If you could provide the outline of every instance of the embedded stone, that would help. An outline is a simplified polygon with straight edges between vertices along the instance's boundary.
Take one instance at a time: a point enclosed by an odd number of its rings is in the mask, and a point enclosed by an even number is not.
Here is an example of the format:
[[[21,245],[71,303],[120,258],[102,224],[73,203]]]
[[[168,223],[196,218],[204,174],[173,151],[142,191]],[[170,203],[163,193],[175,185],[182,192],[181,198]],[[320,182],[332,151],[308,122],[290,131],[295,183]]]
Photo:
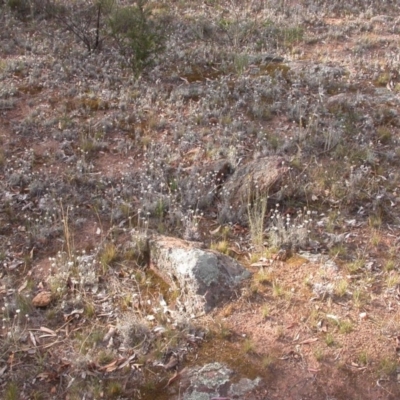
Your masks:
[[[195,316],[209,312],[223,301],[228,300],[235,294],[235,290],[242,281],[250,276],[249,272],[234,259],[218,252],[199,248],[195,243],[169,237],[159,236],[149,241],[151,264],[156,273],[168,283],[173,290],[178,290],[177,306],[190,315]]]
[[[39,292],[32,300],[32,305],[39,308],[41,307],[45,307],[50,304],[51,300],[51,293],[49,292],[44,292]]]

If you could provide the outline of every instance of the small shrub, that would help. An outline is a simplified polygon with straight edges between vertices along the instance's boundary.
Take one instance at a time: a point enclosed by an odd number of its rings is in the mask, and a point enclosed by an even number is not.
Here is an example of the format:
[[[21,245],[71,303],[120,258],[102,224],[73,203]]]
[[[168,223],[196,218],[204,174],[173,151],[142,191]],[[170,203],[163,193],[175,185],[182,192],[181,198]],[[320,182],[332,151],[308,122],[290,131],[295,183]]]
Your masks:
[[[111,362],[114,358],[115,357],[113,353],[108,350],[101,350],[98,354],[97,358],[100,365],[105,365]]]
[[[121,396],[123,392],[122,384],[120,382],[116,381],[109,381],[107,385],[106,394],[108,398],[119,398],[120,394]]]
[[[264,305],[261,310],[262,318],[265,319],[269,317],[270,315],[270,309],[268,305]]]
[[[330,333],[328,333],[325,338],[325,341],[326,345],[330,347],[334,345],[335,342],[334,339],[333,335]]]
[[[121,54],[123,54],[135,75],[139,75],[144,69],[152,64],[156,55],[160,53],[164,47],[164,38],[165,34],[163,25],[155,21],[152,17],[152,10],[148,4],[148,0],[138,0],[136,5],[132,6],[116,8],[113,12],[109,19],[109,24],[111,31],[111,35],[115,40],[120,50]]]
[[[339,332],[343,334],[347,334],[352,332],[353,330],[353,325],[351,321],[340,321],[339,324]]]
[[[6,162],[6,157],[5,153],[3,149],[0,149],[0,170],[5,166]]]
[[[263,269],[260,269],[254,276],[254,281],[256,284],[265,285],[271,283],[272,279],[272,274],[269,272]]]
[[[382,376],[386,376],[394,374],[396,372],[398,364],[397,364],[396,360],[388,358],[383,358],[385,359],[380,360],[378,368],[379,374]]]
[[[243,352],[247,354],[250,353],[254,352],[254,342],[250,339],[246,339],[243,344]]]
[[[320,348],[318,348],[314,350],[314,355],[315,359],[319,362],[323,361],[325,357],[325,355],[322,349]]]
[[[351,274],[358,273],[365,265],[365,261],[363,258],[359,258],[353,262],[348,264],[347,267],[348,272]]]
[[[383,144],[388,144],[391,142],[392,138],[392,134],[390,128],[386,126],[381,126],[377,128],[377,132],[378,140]]]
[[[13,382],[9,382],[7,385],[4,395],[5,396],[4,399],[7,400],[16,400],[20,398],[19,395],[19,391],[17,383]]]
[[[284,215],[278,210],[279,204],[277,204],[275,209],[270,218],[270,224],[268,230],[269,241],[271,246],[275,248],[287,247],[288,248],[300,248],[304,247],[308,244],[310,235],[310,229],[312,221],[311,216],[311,211],[307,210],[304,213],[302,210],[298,210],[297,215],[293,218],[290,214]]]
[[[117,260],[118,256],[118,252],[116,247],[115,244],[111,243],[107,243],[100,255],[100,262],[103,268],[103,271],[107,271],[106,270],[111,264]]]
[[[74,34],[78,41],[85,45],[89,53],[100,49],[105,37],[105,31],[104,16],[108,15],[114,7],[114,0],[93,0],[86,2],[68,2],[64,7],[60,7],[53,2],[52,6],[49,10],[57,21],[68,31]]]
[[[283,287],[279,282],[275,281],[274,281],[272,285],[273,292],[273,296],[275,297],[279,297],[283,296],[285,292]]]
[[[341,280],[336,283],[338,284],[335,284],[335,293],[338,297],[342,297],[346,295],[348,290],[348,281],[345,279],[341,279]]]
[[[286,47],[292,47],[292,46],[297,44],[303,40],[304,34],[304,28],[300,26],[293,26],[295,27],[290,27],[282,30],[283,42]]]
[[[211,244],[211,249],[215,250],[223,254],[229,255],[230,254],[229,243],[227,240],[221,240],[219,241]]]
[[[369,356],[367,352],[366,351],[362,351],[358,354],[357,359],[359,364],[364,366],[368,364],[369,360]]]
[[[275,358],[271,355],[266,355],[262,360],[262,364],[261,364],[263,368],[271,368],[273,365],[275,361]]]

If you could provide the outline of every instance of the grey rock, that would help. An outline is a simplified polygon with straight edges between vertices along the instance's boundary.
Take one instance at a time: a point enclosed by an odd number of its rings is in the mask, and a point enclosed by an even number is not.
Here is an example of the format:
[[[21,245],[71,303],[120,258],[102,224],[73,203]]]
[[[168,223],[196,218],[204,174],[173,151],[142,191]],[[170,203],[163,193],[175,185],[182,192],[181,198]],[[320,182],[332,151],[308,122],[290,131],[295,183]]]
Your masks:
[[[293,78],[303,76],[307,81],[309,85],[313,86],[317,86],[323,83],[328,84],[332,82],[336,79],[343,77],[346,73],[346,69],[340,66],[321,63],[310,64],[303,61],[296,61],[288,63],[288,65],[290,68],[291,74]]]
[[[273,62],[277,63],[281,63],[285,61],[283,57],[278,56],[270,54],[261,54],[257,55],[250,55],[248,56],[249,60],[250,63],[255,64],[265,64]]]
[[[284,178],[289,170],[288,165],[283,157],[277,156],[270,156],[261,158],[244,165],[237,168],[235,172],[225,184],[221,193],[225,200],[236,213],[236,219],[241,220],[247,216],[247,207],[250,200],[250,202],[258,195],[267,195],[270,197],[278,192],[284,183]]]
[[[180,295],[177,301],[177,306],[181,305],[181,311],[193,316],[201,315],[210,311],[224,300],[231,298],[240,282],[250,276],[249,272],[235,260],[227,256],[211,250],[204,250],[198,247],[193,243],[171,237],[159,236],[149,240],[149,247],[153,269],[175,290],[180,290]]]
[[[192,100],[196,101],[203,96],[205,91],[203,87],[199,84],[195,83],[190,83],[192,84],[188,84],[180,86],[173,91],[171,95],[173,99],[181,99],[185,101]]]
[[[193,368],[188,371],[182,383],[186,389],[183,395],[183,400],[209,400],[213,398],[241,398],[256,388],[261,382],[261,378],[257,378],[253,380],[244,377],[234,384],[235,373],[226,366],[218,362],[214,362],[203,366]]]

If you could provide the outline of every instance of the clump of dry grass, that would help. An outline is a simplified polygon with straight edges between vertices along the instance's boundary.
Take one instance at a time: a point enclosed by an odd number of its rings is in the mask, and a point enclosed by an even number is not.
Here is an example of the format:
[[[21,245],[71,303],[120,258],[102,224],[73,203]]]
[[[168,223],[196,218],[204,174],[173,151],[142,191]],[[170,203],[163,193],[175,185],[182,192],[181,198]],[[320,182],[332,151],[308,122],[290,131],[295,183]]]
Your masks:
[[[269,244],[274,248],[286,247],[296,249],[307,247],[309,241],[312,225],[312,218],[311,211],[306,209],[302,210],[298,210],[297,214],[294,217],[289,214],[284,215],[279,209],[279,205],[277,203],[275,208],[272,212],[269,220],[268,233]]]

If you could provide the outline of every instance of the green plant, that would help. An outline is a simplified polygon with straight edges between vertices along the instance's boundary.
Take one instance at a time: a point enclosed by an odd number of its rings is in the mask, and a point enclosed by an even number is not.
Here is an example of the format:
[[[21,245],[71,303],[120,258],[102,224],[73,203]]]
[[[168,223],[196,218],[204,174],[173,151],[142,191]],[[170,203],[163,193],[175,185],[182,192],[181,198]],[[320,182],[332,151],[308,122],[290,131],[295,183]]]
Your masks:
[[[167,205],[164,201],[164,200],[160,198],[157,202],[156,208],[155,209],[155,213],[156,217],[160,220],[162,220],[167,209]]]
[[[249,193],[248,216],[249,225],[250,229],[250,233],[251,239],[253,244],[257,250],[261,250],[263,246],[264,238],[264,222],[267,206],[267,196],[257,193],[254,200],[251,205],[250,198],[250,193]]]
[[[366,299],[365,294],[360,288],[356,288],[353,292],[353,302],[356,307],[359,308],[361,307],[363,303]]]
[[[275,361],[275,358],[271,355],[266,355],[262,360],[261,364],[263,368],[271,368],[273,365]]]
[[[134,6],[120,7],[114,9],[109,19],[109,24],[112,36],[116,42],[120,51],[125,57],[136,77],[147,67],[153,63],[155,57],[163,50],[164,46],[165,28],[161,22],[154,19],[151,7],[148,0],[138,0]]]
[[[272,213],[269,223],[268,234],[269,242],[272,247],[280,249],[280,248],[284,247],[289,250],[293,248],[305,246],[309,242],[310,225],[312,222],[311,211],[306,209],[299,209],[294,218],[289,214],[283,214],[279,209],[279,204],[276,204],[275,210]]]
[[[254,275],[253,279],[256,284],[258,284],[265,285],[270,283],[272,279],[272,275],[271,272],[264,270],[266,269],[261,269],[255,274]]]
[[[230,251],[229,246],[229,242],[226,240],[219,240],[221,241],[211,243],[211,249],[214,250],[215,250],[223,254],[229,255]]]
[[[285,292],[284,289],[280,283],[275,280],[272,285],[272,288],[273,292],[272,292],[274,297],[279,297],[283,296]]]
[[[65,212],[64,209],[62,202],[60,202],[60,206],[62,219],[64,234],[64,242],[66,246],[66,249],[69,260],[72,260],[73,258],[74,247],[73,238],[72,232],[70,231],[69,218],[69,210],[68,206]]]
[[[386,284],[388,288],[392,288],[398,286],[400,282],[400,277],[397,273],[393,272],[394,273],[390,273],[386,279]]]
[[[329,255],[334,258],[340,257],[345,255],[346,254],[346,250],[345,246],[341,243],[337,243],[339,244],[336,244],[329,249]]]
[[[222,339],[227,339],[231,338],[232,334],[232,333],[228,325],[227,325],[223,322],[219,323],[218,323],[216,327],[216,333],[215,331],[216,336]]]
[[[123,392],[123,388],[121,383],[113,380],[108,382],[106,388],[106,394],[108,398],[118,398]]]
[[[325,338],[325,341],[326,345],[330,347],[334,345],[335,342],[334,339],[333,335],[330,333],[328,333]]]
[[[15,382],[9,382],[6,387],[6,389],[4,395],[5,396],[4,399],[7,400],[17,400],[20,398],[19,393],[18,384]]]
[[[95,304],[91,302],[87,301],[86,300],[84,307],[84,315],[88,318],[92,318],[95,316],[96,312]]]
[[[2,169],[6,164],[6,157],[3,149],[1,149],[0,152],[0,169]]]
[[[275,333],[278,340],[280,340],[284,339],[285,335],[285,331],[283,326],[282,325],[278,325],[275,330]]]
[[[351,275],[352,274],[359,272],[365,265],[365,260],[362,258],[360,258],[349,264],[347,265],[347,269]]]
[[[243,73],[249,64],[249,59],[247,55],[238,54],[234,56],[234,68],[237,74],[240,75]]]
[[[245,339],[245,340],[242,345],[243,352],[247,354],[253,352],[254,352],[254,342],[250,339]]]
[[[380,375],[382,375],[386,376],[394,374],[396,372],[398,365],[397,361],[394,359],[388,358],[384,358],[380,360],[378,367],[378,371]]]
[[[110,242],[108,243],[107,243],[103,249],[100,254],[100,262],[102,266],[103,270],[103,274],[105,272],[109,266],[118,259],[118,252],[115,244]]]
[[[261,309],[262,318],[265,319],[270,315],[270,309],[268,305],[264,305]]]
[[[382,235],[379,229],[376,229],[372,228],[371,230],[371,234],[370,241],[371,245],[376,246],[377,246],[381,243],[382,239]]]
[[[79,352],[83,354],[85,354],[89,351],[94,348],[99,344],[101,343],[104,337],[104,331],[98,328],[94,329],[92,329],[92,330],[89,334],[81,333],[76,334],[75,338],[79,347]]]
[[[6,0],[6,4],[10,7],[10,9],[14,12],[20,17],[24,18],[28,16],[33,12],[33,11],[31,3],[29,0]]]
[[[353,330],[353,323],[350,321],[339,321],[338,323],[339,331],[340,333],[345,334],[351,333]]]
[[[96,140],[88,134],[84,134],[80,136],[79,147],[82,152],[85,156],[86,160],[92,158],[95,154],[98,149],[99,151],[99,147]]]
[[[105,365],[111,362],[114,358],[115,357],[113,353],[107,350],[101,350],[98,354],[97,356],[98,362],[101,365]]]
[[[387,126],[380,126],[377,128],[377,132],[378,140],[383,144],[388,144],[391,142],[392,138],[392,134],[390,128]]]
[[[348,288],[348,281],[345,279],[341,279],[340,281],[335,284],[335,294],[340,297],[342,297],[347,294]]]
[[[224,240],[227,240],[230,234],[231,230],[231,229],[228,225],[224,225],[222,229],[221,234]]]
[[[362,351],[358,354],[357,359],[359,364],[364,366],[368,364],[369,358],[368,353],[366,351]]]
[[[16,306],[20,311],[21,315],[25,315],[29,314],[32,310],[32,308],[31,299],[27,298],[27,297],[20,293],[18,293],[16,297]]]
[[[369,218],[368,219],[369,225],[371,228],[380,229],[380,228],[382,224],[382,219],[379,213],[375,213],[377,214],[371,214]]]
[[[304,28],[301,26],[293,26],[295,27],[290,27],[282,30],[283,42],[285,46],[290,47],[297,44],[301,41],[303,40],[304,34]]]
[[[314,355],[315,359],[319,362],[323,361],[323,360],[325,356],[323,349],[319,348],[316,348],[314,351]]]
[[[395,260],[391,258],[392,259],[387,260],[384,266],[384,270],[387,272],[389,272],[393,270],[396,266],[396,264]]]

